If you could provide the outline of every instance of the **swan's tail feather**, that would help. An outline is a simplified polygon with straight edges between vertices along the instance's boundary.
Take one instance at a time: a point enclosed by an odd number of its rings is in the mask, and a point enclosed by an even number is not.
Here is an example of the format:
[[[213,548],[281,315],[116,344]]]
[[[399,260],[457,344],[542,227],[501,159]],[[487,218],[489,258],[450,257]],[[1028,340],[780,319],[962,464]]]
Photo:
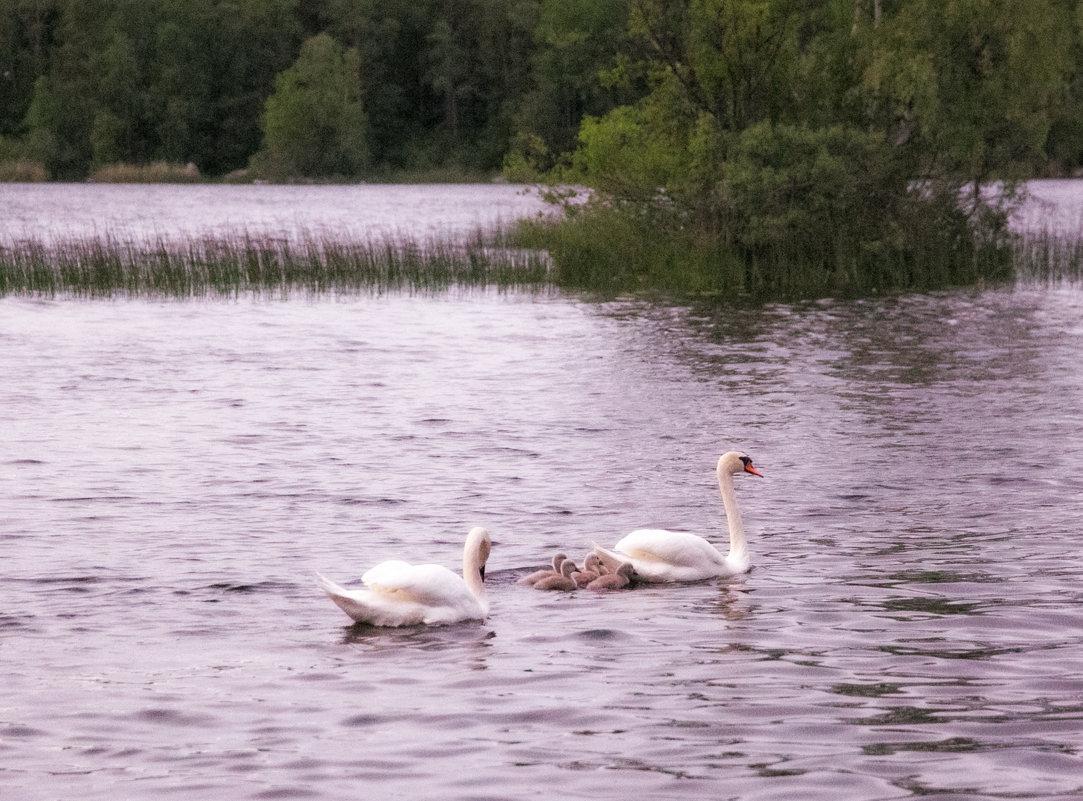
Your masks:
[[[338,585],[317,572],[316,574],[319,587],[326,593],[331,600],[351,618],[358,622],[368,622],[371,617],[371,612],[368,607],[361,603],[351,595],[350,591]]]
[[[331,597],[337,594],[343,594],[347,592],[346,590],[321,574],[317,572],[316,575],[318,586]]]

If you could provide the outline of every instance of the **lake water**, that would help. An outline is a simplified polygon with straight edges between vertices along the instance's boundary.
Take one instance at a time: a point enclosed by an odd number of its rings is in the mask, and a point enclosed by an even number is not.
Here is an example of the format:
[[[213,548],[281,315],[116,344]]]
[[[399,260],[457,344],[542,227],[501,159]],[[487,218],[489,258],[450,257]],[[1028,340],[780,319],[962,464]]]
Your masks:
[[[124,238],[179,238],[191,236],[236,237],[239,233],[286,238],[306,234],[330,234],[341,238],[400,237],[404,234],[415,240],[468,233],[542,212],[547,208],[535,191],[518,185],[390,185],[288,186],[224,185],[103,185],[85,184],[0,184],[0,244],[7,240],[33,238],[47,242],[108,234]]]
[[[150,799],[699,799],[867,801],[897,799],[1081,799],[1083,783],[1083,288],[1022,286],[865,301],[829,301],[750,308],[476,291],[325,299],[198,301],[0,298],[0,797],[7,801]],[[636,526],[686,528],[725,541],[713,463],[731,447],[748,451],[766,477],[736,479],[755,568],[740,578],[608,593],[545,594],[514,583],[561,549],[580,559],[592,540],[611,543]],[[315,570],[348,584],[378,560],[396,557],[457,567],[468,527],[485,524],[496,541],[486,580],[493,611],[485,623],[392,631],[355,626],[315,587]],[[223,202],[214,217],[245,222],[248,210]],[[452,213],[417,224],[454,227],[463,217]],[[496,207],[519,194],[493,187]],[[447,208],[468,206],[445,186]]]

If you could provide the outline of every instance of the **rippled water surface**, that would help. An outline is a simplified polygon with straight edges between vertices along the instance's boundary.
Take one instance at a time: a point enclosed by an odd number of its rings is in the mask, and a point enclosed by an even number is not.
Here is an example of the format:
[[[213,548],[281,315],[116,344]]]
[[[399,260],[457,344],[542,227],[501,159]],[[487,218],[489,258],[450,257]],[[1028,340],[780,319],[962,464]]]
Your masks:
[[[1083,797],[1083,290],[1014,288],[862,302],[828,302],[743,309],[475,292],[418,297],[212,302],[0,300],[0,781],[3,800],[289,798],[471,799],[566,798],[842,799],[1077,799]],[[610,543],[635,526],[686,528],[725,540],[713,463],[728,448],[746,449],[766,476],[736,479],[755,568],[740,578],[606,593],[541,593],[514,582],[562,549],[580,558],[592,539]],[[395,557],[457,566],[467,528],[485,524],[496,539],[487,584],[493,610],[486,623],[393,631],[354,626],[314,585],[315,570],[349,583],[378,560]]]

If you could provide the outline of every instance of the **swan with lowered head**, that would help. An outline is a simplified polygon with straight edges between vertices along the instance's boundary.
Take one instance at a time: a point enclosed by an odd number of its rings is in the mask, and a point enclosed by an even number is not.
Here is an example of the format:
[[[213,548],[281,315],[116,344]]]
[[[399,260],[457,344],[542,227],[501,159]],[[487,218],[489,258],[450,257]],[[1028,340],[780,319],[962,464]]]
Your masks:
[[[762,477],[749,456],[743,453],[732,451],[721,455],[716,470],[730,537],[730,553],[725,557],[704,538],[692,533],[653,529],[636,530],[625,536],[611,550],[594,545],[595,551],[603,563],[616,571],[622,562],[630,563],[638,580],[650,582],[673,582],[694,581],[743,573],[748,571],[751,565],[733,484],[733,475],[743,472]]]
[[[317,573],[320,587],[353,620],[377,626],[392,627],[419,624],[439,625],[486,617],[490,608],[484,588],[485,565],[492,547],[490,535],[483,527],[474,527],[468,534],[463,553],[463,577],[441,565],[432,564],[414,565],[398,560],[385,561],[368,570],[362,577],[367,589],[347,590]]]

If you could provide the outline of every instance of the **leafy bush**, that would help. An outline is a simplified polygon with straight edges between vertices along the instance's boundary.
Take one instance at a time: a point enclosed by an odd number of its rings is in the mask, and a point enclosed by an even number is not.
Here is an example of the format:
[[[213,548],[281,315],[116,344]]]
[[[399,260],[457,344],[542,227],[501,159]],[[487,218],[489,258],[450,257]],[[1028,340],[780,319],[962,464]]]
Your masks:
[[[322,178],[357,176],[368,166],[369,154],[366,139],[367,121],[361,105],[360,61],[357,49],[345,50],[327,34],[320,34],[305,41],[296,62],[276,78],[275,91],[266,101],[263,123],[264,137],[262,149],[253,159],[252,171],[262,177],[277,179],[301,176]]]
[[[154,162],[149,164],[137,165],[118,163],[100,167],[91,173],[88,180],[97,183],[196,183],[203,180],[195,164],[191,163],[185,165]]]

